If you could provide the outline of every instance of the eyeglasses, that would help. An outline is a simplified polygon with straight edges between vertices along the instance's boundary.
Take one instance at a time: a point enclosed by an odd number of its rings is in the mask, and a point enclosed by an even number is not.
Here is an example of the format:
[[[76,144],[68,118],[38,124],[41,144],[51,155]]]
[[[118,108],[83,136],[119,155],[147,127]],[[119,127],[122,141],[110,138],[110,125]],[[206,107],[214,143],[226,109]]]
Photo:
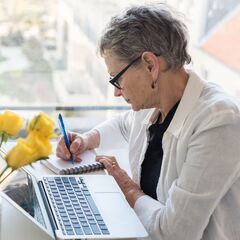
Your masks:
[[[130,67],[136,62],[140,59],[141,59],[142,55],[139,56],[131,62],[123,69],[115,76],[113,77],[110,76],[110,81],[109,81],[112,85],[121,90],[122,88],[119,83],[119,79],[128,69]],[[157,57],[161,56],[161,54],[158,54],[154,53]]]
[[[113,77],[110,76],[110,81],[109,81],[112,85],[121,90],[122,89],[119,83],[119,78],[126,72],[129,67],[130,67],[141,58],[142,55],[139,56],[131,62],[122,70],[115,76]]]

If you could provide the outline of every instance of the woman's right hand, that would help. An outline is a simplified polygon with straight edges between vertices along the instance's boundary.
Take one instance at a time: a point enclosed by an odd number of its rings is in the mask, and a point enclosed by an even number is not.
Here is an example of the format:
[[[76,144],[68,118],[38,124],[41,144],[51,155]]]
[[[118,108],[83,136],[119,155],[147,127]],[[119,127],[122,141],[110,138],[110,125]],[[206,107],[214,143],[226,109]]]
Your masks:
[[[69,139],[71,143],[70,148],[70,152],[67,148],[64,139],[63,135],[59,138],[56,150],[56,156],[60,158],[67,161],[70,160],[70,154],[71,151],[71,153],[73,157],[76,162],[80,162],[81,161],[80,154],[87,150],[88,148],[88,141],[87,136],[82,136],[79,134],[72,132],[68,132]]]

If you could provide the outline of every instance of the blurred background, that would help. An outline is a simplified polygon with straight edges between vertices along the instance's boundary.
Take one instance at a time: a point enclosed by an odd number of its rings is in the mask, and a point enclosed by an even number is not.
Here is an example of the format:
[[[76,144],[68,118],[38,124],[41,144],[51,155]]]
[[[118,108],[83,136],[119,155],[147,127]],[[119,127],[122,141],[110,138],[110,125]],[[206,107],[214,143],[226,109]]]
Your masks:
[[[102,30],[112,15],[129,5],[136,3],[151,2],[155,1],[127,0],[44,0],[0,0],[0,111],[7,109],[16,111],[28,119],[37,112],[42,111],[47,112],[55,120],[59,111],[65,115],[67,129],[81,132],[86,131],[102,121],[129,108],[127,104],[120,98],[113,98],[113,88],[108,82],[108,74],[102,59],[96,53],[98,39]],[[167,0],[163,1],[185,15],[185,21],[190,31],[190,41],[189,50],[192,56],[193,62],[189,67],[194,69],[205,79],[219,84],[232,95],[240,98],[240,0]]]

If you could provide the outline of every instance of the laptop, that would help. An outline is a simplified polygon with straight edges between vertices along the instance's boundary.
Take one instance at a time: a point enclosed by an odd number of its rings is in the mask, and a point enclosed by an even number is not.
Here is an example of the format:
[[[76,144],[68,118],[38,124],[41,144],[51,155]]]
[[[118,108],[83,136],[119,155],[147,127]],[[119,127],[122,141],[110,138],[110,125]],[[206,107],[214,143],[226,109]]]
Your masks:
[[[22,218],[19,224],[26,222],[25,230],[26,235],[31,224],[40,231],[41,239],[113,239],[142,238],[148,235],[146,231],[133,210],[129,205],[119,187],[112,176],[106,175],[48,175],[35,177],[25,170],[18,171],[21,181],[14,181],[7,186],[1,194],[3,199],[2,204],[2,240],[9,239],[9,232],[11,228],[7,226],[7,221],[3,218],[9,213],[4,210],[6,205]],[[21,197],[16,197],[16,188],[23,195],[26,201],[22,201]],[[34,239],[38,239],[34,229],[29,239],[32,239],[34,233]],[[11,227],[16,217],[11,221]],[[22,182],[16,186],[16,182]],[[20,228],[24,229],[24,225]],[[13,219],[13,217],[8,218]]]

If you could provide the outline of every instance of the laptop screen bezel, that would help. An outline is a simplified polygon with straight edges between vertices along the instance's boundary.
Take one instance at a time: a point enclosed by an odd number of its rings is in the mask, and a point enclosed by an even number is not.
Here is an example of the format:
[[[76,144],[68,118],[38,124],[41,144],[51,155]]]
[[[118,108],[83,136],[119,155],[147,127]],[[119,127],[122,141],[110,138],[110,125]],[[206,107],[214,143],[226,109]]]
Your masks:
[[[34,224],[36,225],[53,239],[55,239],[54,237],[54,233],[49,220],[41,195],[38,187],[36,178],[29,173],[29,172],[24,169],[18,170],[23,172],[26,174],[26,178],[31,179],[32,186],[38,202],[39,206],[41,210],[42,215],[45,226],[44,226],[39,222],[29,213],[25,210],[22,207],[3,191],[0,192],[0,196],[1,196],[3,201],[5,200],[13,207],[27,218]],[[9,186],[11,183],[11,181],[8,183],[10,183]],[[3,219],[2,219],[3,221],[5,220]]]

